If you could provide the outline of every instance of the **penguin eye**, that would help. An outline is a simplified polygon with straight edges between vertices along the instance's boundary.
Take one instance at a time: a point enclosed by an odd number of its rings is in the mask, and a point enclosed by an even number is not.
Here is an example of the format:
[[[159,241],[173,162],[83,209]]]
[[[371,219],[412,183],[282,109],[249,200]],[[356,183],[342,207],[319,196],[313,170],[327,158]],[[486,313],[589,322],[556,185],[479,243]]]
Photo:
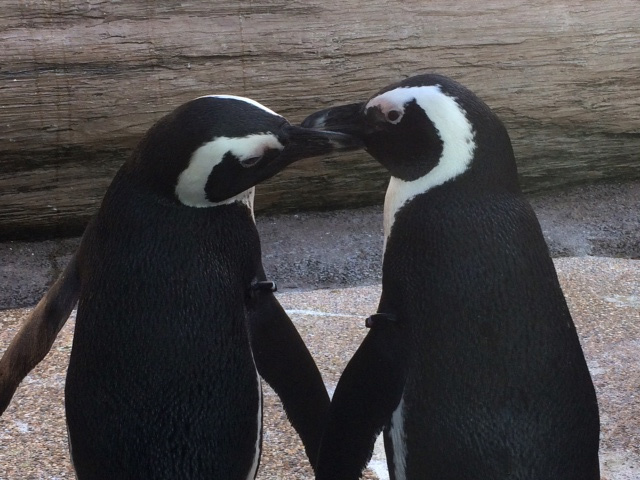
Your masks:
[[[396,110],[389,110],[391,111],[387,112],[387,120],[392,123],[397,121],[399,120],[401,116],[401,112],[400,112]]]
[[[263,157],[263,155],[259,155],[261,156],[254,156],[247,158],[242,159],[239,161],[240,165],[246,168],[252,167],[253,166],[257,164]]]
[[[268,160],[276,157],[280,152],[280,150],[275,148],[268,148],[263,151],[261,155],[255,155],[245,158],[239,160],[240,165],[246,168],[252,167],[256,165],[260,162],[264,160]]]
[[[402,120],[404,113],[402,108],[398,109],[395,104],[393,105],[387,104],[375,104],[365,109],[364,114],[368,122],[379,127],[383,127],[388,124],[397,124]]]

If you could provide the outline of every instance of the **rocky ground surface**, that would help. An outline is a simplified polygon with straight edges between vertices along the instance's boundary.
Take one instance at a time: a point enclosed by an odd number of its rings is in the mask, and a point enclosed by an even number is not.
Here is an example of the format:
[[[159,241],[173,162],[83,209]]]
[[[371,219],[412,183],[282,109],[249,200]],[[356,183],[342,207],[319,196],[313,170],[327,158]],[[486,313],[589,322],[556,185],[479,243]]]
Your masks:
[[[562,192],[530,197],[539,217],[575,321],[598,394],[601,416],[601,463],[605,480],[640,480],[640,233],[640,184],[582,186]],[[258,217],[266,271],[280,285],[279,299],[289,313],[315,357],[329,389],[333,389],[343,368],[366,333],[363,318],[375,311],[380,292],[382,233],[380,207],[359,210]],[[63,402],[64,380],[75,322],[73,313],[46,359],[25,379],[5,414],[0,419],[0,480],[74,478],[67,450]],[[4,351],[17,328],[77,247],[78,238],[31,243],[17,242],[0,243],[0,352]],[[285,418],[276,396],[265,386],[264,450],[258,479],[313,478],[300,443]],[[375,455],[366,478],[385,478],[383,457]]]

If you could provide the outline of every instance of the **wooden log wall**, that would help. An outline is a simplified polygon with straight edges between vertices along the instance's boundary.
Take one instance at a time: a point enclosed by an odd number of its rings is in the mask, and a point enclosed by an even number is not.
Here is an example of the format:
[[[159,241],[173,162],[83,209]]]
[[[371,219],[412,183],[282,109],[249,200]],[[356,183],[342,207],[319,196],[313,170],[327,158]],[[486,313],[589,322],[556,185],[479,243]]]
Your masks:
[[[637,0],[600,1],[444,0],[311,0],[193,1],[145,0],[126,2],[100,0],[3,0],[0,20],[0,238],[78,234],[98,206],[103,192],[141,134],[157,119],[184,101],[204,94],[221,93],[250,96],[297,122],[316,109],[343,102],[365,99],[383,85],[420,72],[437,72],[452,76],[478,93],[503,119],[510,130],[525,187],[529,190],[562,186],[578,182],[639,178],[640,158],[640,11]],[[381,203],[388,175],[363,153],[300,162],[258,188],[257,210],[275,211],[338,208]]]

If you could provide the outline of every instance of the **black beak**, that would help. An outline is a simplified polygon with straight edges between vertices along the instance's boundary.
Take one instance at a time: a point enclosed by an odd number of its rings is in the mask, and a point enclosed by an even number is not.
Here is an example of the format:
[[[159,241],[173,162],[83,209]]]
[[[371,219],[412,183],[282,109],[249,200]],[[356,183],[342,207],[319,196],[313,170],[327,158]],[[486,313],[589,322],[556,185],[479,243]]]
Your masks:
[[[341,132],[332,131],[287,125],[280,131],[280,137],[284,139],[285,143],[285,148],[283,152],[296,159],[300,159],[308,157],[326,154],[336,151],[346,151],[359,149],[363,148],[363,142],[357,137]]]
[[[373,131],[369,126],[364,115],[364,107],[366,102],[361,102],[333,107],[316,112],[310,115],[302,122],[302,126],[308,128],[323,129],[355,136],[361,139]]]

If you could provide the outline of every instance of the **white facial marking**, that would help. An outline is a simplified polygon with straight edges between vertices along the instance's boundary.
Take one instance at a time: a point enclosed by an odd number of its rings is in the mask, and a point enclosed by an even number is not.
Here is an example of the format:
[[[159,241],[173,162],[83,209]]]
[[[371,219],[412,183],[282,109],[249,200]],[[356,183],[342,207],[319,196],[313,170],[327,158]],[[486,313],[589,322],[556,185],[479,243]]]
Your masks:
[[[393,446],[393,459],[395,478],[397,480],[406,480],[406,456],[407,452],[406,443],[406,439],[404,431],[404,419],[403,415],[404,405],[404,398],[403,396],[397,407],[392,414],[389,432],[391,441]]]
[[[256,101],[252,99],[244,97],[231,95],[206,95],[198,98],[210,98],[231,99],[241,101],[243,101],[261,109],[271,114],[281,117],[282,116],[268,108]]]
[[[431,86],[398,88],[384,93],[370,101],[366,106],[381,105],[393,105],[394,109],[404,106],[413,100],[421,107],[434,125],[443,144],[442,154],[437,165],[424,176],[412,181],[405,181],[392,176],[385,197],[384,216],[385,248],[397,211],[414,197],[459,176],[469,168],[476,148],[474,130],[463,109],[454,98],[445,94],[438,85]]]
[[[238,201],[244,201],[248,195],[252,195],[250,189],[235,196],[220,202],[211,202],[206,198],[205,187],[209,177],[216,166],[221,163],[226,153],[230,152],[241,161],[247,159],[260,156],[268,149],[283,149],[284,147],[278,140],[274,134],[253,134],[239,138],[219,137],[201,146],[193,153],[188,166],[180,175],[174,192],[182,204],[194,207],[208,207],[232,203]]]

